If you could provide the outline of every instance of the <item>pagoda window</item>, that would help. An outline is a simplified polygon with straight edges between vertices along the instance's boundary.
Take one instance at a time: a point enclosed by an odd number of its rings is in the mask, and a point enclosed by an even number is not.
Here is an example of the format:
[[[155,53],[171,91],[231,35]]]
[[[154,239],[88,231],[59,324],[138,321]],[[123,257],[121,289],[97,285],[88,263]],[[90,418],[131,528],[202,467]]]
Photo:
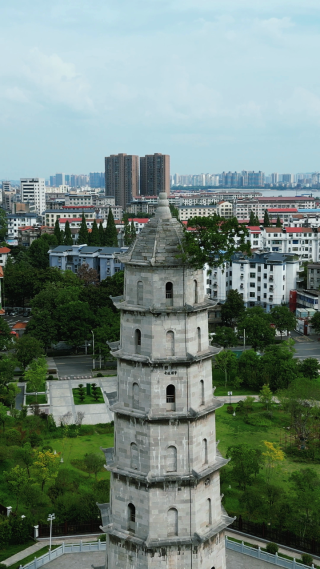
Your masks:
[[[173,305],[173,283],[171,282],[167,282],[165,288],[166,301],[166,305],[171,306]]]
[[[140,354],[141,352],[141,331],[138,329],[136,329],[135,332],[135,347],[136,353]]]
[[[139,385],[136,383],[134,383],[132,387],[132,405],[135,409],[139,408]]]
[[[135,443],[131,443],[130,448],[131,466],[131,468],[137,470],[139,465],[139,454],[138,447]]]
[[[138,305],[142,305],[143,303],[143,285],[142,281],[138,281],[137,286],[137,303]]]
[[[202,446],[202,451],[203,455],[202,460],[203,458],[203,464],[207,464],[208,462],[208,446],[207,439],[203,439]]]
[[[197,329],[197,351],[200,352],[201,352],[201,330],[199,326]]]
[[[166,334],[166,355],[169,356],[174,356],[174,332],[172,331],[168,331]]]
[[[204,385],[204,380],[200,380],[200,401],[201,401],[200,405],[204,405],[205,403]]]
[[[178,512],[176,508],[171,508],[168,510],[167,519],[167,533],[168,537],[174,536],[178,536]]]
[[[169,446],[167,449],[166,463],[167,469],[166,467],[167,472],[176,472],[177,470],[177,450],[175,446]]]
[[[176,407],[175,387],[175,386],[171,384],[167,386],[166,391],[166,407],[167,411],[175,411]]]
[[[127,512],[128,518],[128,530],[132,532],[135,532],[136,518],[136,510],[135,506],[131,503],[129,503],[128,506],[128,514]]]
[[[194,303],[197,304],[198,302],[198,284],[197,280],[194,280]]]
[[[208,500],[207,498],[207,525],[212,525],[212,505],[210,497]]]

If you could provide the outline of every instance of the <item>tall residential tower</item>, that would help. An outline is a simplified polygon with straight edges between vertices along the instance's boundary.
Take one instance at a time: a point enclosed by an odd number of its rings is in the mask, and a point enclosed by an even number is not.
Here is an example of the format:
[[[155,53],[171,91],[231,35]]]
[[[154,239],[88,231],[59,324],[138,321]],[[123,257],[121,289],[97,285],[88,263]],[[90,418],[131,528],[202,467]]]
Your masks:
[[[120,205],[124,210],[127,204],[131,202],[133,197],[138,196],[139,190],[139,157],[135,155],[129,155],[122,153],[123,154],[112,155],[105,158],[105,181],[106,195],[115,197],[115,205]]]
[[[165,192],[169,197],[170,191],[170,156],[157,153],[156,154],[140,157],[140,195],[146,196],[147,195],[154,195],[158,196],[161,192]]]

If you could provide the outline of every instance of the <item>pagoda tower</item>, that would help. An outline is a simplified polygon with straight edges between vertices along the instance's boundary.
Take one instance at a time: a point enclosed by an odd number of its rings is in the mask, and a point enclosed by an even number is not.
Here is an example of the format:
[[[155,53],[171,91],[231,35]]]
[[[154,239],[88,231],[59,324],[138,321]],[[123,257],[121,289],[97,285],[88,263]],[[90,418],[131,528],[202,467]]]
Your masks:
[[[226,569],[224,530],[234,520],[228,517],[221,504],[219,469],[228,462],[217,451],[215,424],[215,410],[223,405],[213,397],[212,380],[212,355],[217,351],[208,344],[208,308],[214,304],[204,294],[203,271],[190,268],[181,258],[183,227],[171,214],[166,193],[160,193],[155,217],[150,219],[131,247],[121,258],[125,266],[124,297],[113,298],[114,305],[121,311],[121,341],[111,345],[112,353],[117,359],[118,397],[111,407],[114,414],[114,449],[105,449],[107,468],[111,474],[111,491],[110,504],[100,505],[103,529],[107,536],[106,569]]]

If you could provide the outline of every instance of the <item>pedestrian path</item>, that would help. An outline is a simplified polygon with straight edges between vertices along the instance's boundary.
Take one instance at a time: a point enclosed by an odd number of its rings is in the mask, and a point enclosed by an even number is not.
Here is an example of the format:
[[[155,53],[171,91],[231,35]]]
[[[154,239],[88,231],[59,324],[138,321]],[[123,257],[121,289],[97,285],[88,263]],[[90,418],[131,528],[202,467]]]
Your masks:
[[[48,545],[49,545],[49,540],[42,540],[37,542],[33,545],[8,558],[1,562],[8,567],[13,564],[24,559],[30,555],[35,554],[41,549]],[[78,538],[73,536],[63,539],[52,539],[52,545],[59,545],[63,543],[78,543],[81,541],[86,542],[84,541],[92,542],[97,541],[98,538],[88,536],[87,538]]]

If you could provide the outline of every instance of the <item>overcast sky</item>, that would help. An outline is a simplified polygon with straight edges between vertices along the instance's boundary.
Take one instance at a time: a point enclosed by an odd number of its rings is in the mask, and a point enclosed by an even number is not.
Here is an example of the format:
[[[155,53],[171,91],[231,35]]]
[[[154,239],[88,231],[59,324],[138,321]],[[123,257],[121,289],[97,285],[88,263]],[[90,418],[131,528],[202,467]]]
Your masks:
[[[0,11],[1,30],[0,89],[0,178],[16,179],[25,176],[48,176],[56,172],[85,173],[104,170],[104,156],[120,152],[139,154],[161,152],[171,154],[171,172],[193,173],[248,169],[284,172],[320,171],[320,80],[319,65],[320,43],[320,0],[105,0],[2,0]]]

